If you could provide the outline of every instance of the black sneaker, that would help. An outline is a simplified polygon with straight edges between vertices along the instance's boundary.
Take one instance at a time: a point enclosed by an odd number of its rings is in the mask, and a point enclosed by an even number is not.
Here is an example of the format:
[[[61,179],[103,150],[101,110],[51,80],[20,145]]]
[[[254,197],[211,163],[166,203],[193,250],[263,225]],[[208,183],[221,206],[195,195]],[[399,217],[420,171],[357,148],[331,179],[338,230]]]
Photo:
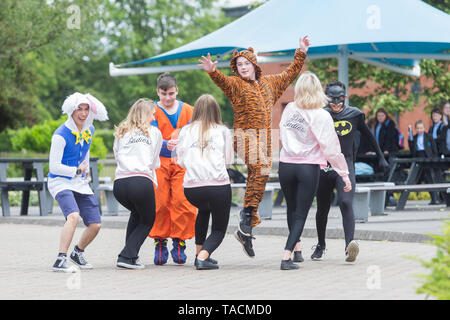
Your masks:
[[[77,268],[73,266],[69,266],[67,263],[67,257],[65,256],[58,256],[58,257],[54,264],[52,268],[53,271],[58,272],[73,273],[77,272]]]
[[[251,227],[252,214],[247,212],[244,209],[240,211],[239,216],[238,230],[244,235],[247,236],[252,236],[252,225]]]
[[[315,261],[319,261],[322,260],[324,254],[326,249],[324,245],[323,247],[318,244],[314,246],[311,248],[315,250],[314,251],[312,255],[311,254],[311,259]]]
[[[281,263],[280,269],[283,270],[289,270],[297,269],[301,268],[296,264],[295,265],[291,259],[287,260],[282,260]]]
[[[346,257],[345,261],[348,262],[354,262],[359,252],[359,246],[356,241],[352,240],[348,245],[346,249]]]
[[[116,266],[121,268],[132,269],[144,269],[145,266],[139,263],[138,263],[136,259],[130,259],[123,257],[119,256],[117,260],[117,262]]]
[[[218,269],[220,265],[213,263],[207,259],[203,260],[196,259],[195,262],[195,266],[197,270],[205,270]]]
[[[214,264],[218,264],[218,261],[210,257],[209,257],[206,259],[205,260],[210,262]],[[197,261],[197,254],[196,257],[194,261],[194,265],[196,265]]]
[[[304,258],[302,256],[302,251],[294,251],[294,255],[292,261],[295,262],[303,262],[304,260]]]
[[[93,267],[92,265],[87,262],[83,255],[83,252],[73,250],[71,254],[70,255],[70,259],[82,269],[92,269]]]
[[[238,230],[234,233],[236,239],[242,244],[244,251],[250,258],[253,258],[255,255],[254,251],[252,247],[252,239],[254,239],[254,237],[252,236],[246,236],[243,234]]]

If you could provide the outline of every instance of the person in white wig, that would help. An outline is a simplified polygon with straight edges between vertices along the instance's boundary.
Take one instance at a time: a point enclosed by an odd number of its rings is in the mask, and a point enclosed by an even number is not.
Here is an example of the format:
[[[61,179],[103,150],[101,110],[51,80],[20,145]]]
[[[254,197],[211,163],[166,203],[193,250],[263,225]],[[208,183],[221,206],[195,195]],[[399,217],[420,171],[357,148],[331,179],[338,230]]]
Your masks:
[[[80,216],[87,227],[83,233],[78,243],[70,255],[70,259],[82,269],[90,269],[94,267],[86,261],[83,255],[85,248],[89,245],[99,232],[101,225],[100,213],[98,201],[94,196],[87,179],[89,171],[89,152],[94,132],[93,120],[106,121],[108,117],[105,106],[97,99],[91,95],[77,92],[66,98],[62,106],[63,114],[67,114],[69,119],[53,132],[49,158],[48,189],[59,205],[66,220],[61,233],[58,257],[53,266],[53,271],[76,272],[77,268],[67,265],[67,252],[72,240]]]

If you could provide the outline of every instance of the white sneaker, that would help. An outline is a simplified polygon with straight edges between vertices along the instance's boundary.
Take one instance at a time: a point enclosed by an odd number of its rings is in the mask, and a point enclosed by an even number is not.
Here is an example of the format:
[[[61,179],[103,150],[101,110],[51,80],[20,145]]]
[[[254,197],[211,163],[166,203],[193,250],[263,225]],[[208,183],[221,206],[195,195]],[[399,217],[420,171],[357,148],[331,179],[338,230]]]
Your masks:
[[[78,270],[75,266],[69,266],[67,263],[67,257],[63,256],[59,257],[58,257],[54,264],[52,268],[53,271],[58,272],[72,273],[76,273]]]
[[[359,246],[355,240],[352,240],[348,245],[346,251],[346,257],[345,261],[348,262],[354,262],[359,252]]]

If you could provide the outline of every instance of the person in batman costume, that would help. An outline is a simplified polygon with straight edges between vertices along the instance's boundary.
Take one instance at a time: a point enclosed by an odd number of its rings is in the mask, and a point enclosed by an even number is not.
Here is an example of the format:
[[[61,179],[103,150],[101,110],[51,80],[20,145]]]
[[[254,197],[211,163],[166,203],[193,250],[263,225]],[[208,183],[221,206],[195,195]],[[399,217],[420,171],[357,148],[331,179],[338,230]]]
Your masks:
[[[375,139],[374,135],[365,123],[365,114],[357,108],[346,104],[345,84],[338,82],[331,82],[326,85],[325,92],[329,99],[329,105],[325,108],[332,116],[341,147],[341,151],[345,156],[349,171],[349,175],[352,185],[352,191],[345,193],[343,189],[345,185],[342,179],[329,165],[321,170],[318,190],[316,195],[317,199],[316,225],[318,236],[318,243],[315,247],[315,250],[311,257],[312,260],[321,260],[325,250],[325,237],[328,214],[332,200],[333,188],[337,188],[338,204],[342,214],[345,239],[345,244],[346,262],[354,262],[359,251],[358,244],[353,240],[355,227],[354,214],[352,205],[356,181],[355,176],[354,162],[356,153],[357,146],[355,142],[357,131],[368,140],[377,154],[379,166],[386,172],[389,166]]]

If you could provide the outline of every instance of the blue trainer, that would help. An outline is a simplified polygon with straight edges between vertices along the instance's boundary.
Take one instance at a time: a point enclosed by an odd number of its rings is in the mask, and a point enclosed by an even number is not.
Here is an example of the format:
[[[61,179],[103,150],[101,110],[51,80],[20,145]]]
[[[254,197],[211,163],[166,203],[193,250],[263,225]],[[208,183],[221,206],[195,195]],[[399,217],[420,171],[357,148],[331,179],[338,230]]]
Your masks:
[[[154,265],[162,265],[166,263],[168,259],[167,239],[155,239],[154,245],[155,245]]]
[[[185,241],[181,240],[177,238],[173,238],[173,249],[171,250],[171,254],[174,262],[178,264],[184,264],[186,261],[187,257],[184,251],[185,251],[186,246]]]

